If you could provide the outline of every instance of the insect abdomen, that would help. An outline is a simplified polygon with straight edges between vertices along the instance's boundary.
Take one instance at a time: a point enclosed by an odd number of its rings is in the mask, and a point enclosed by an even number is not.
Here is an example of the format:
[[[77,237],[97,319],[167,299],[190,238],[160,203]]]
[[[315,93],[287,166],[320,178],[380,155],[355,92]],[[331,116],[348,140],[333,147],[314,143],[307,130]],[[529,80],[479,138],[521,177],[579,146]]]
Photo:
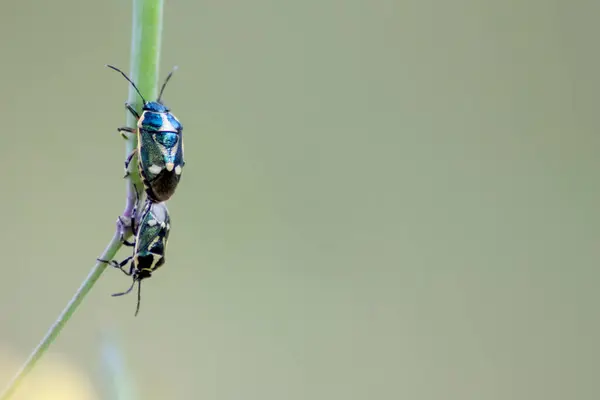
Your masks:
[[[174,194],[181,176],[177,175],[174,170],[172,171],[168,171],[164,168],[156,177],[151,180],[149,180],[140,165],[139,170],[147,195],[152,201],[157,203],[166,201]]]

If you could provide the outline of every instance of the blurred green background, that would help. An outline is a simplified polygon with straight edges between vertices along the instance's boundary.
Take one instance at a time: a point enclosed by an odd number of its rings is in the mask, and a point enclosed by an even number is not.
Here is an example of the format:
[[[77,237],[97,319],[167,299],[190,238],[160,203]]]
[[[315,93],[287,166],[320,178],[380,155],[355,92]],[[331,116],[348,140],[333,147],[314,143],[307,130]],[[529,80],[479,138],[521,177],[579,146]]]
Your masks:
[[[599,305],[600,174],[598,121],[600,2],[526,1],[220,1],[166,0],[161,78],[175,65],[180,66],[163,97],[185,127],[187,164],[177,194],[168,202],[173,225],[165,267],[145,282],[140,315],[134,319],[135,297],[110,298],[130,284],[118,271],[107,271],[16,398],[113,399],[102,354],[106,338],[116,336],[128,377],[140,399],[345,399],[477,400],[599,399]],[[131,1],[4,1],[0,15],[2,138],[0,156],[2,170],[0,247],[3,260],[0,288],[0,387],[7,383],[74,293],[113,233],[115,219],[124,207],[123,143],[115,129],[124,123],[127,83],[103,64],[129,68]],[[26,395],[36,384],[44,394]],[[81,384],[81,394],[66,393]]]

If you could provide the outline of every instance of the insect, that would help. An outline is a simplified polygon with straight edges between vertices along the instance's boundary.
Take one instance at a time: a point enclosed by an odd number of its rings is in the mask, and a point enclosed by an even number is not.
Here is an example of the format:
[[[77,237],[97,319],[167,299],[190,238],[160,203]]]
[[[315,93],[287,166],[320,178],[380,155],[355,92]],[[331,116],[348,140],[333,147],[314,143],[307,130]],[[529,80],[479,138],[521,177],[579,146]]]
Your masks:
[[[135,237],[135,241],[132,243],[124,241],[125,245],[133,247],[133,255],[128,257],[121,262],[98,259],[98,261],[107,263],[112,266],[119,269],[128,276],[132,277],[133,281],[129,289],[123,292],[114,294],[111,296],[120,296],[125,295],[131,292],[137,281],[138,287],[138,292],[137,305],[135,315],[137,316],[140,308],[141,292],[141,281],[151,277],[153,272],[155,271],[165,263],[165,254],[168,238],[170,231],[170,217],[165,203],[157,203],[147,200],[141,213],[136,227],[135,221],[132,226]],[[123,268],[130,262],[129,270]]]
[[[135,84],[124,72],[113,66],[106,66],[121,73],[137,92],[143,101],[142,115],[138,114],[131,104],[125,102],[125,106],[137,120],[137,128],[123,127],[117,129],[125,139],[127,133],[137,134],[138,140],[138,146],[128,156],[125,162],[126,178],[129,174],[129,165],[135,154],[138,154],[138,169],[148,197],[154,202],[163,202],[169,199],[174,193],[180,180],[184,164],[183,127],[177,119],[161,101],[163,92],[175,69],[169,73],[162,86],[157,100],[152,102],[146,101]]]

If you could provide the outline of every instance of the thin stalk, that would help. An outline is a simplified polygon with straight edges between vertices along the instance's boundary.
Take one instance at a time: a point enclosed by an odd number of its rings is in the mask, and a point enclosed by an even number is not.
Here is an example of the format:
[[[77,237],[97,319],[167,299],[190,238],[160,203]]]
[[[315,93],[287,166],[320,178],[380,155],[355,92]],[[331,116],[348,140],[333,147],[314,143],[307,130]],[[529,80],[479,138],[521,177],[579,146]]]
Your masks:
[[[130,76],[138,86],[142,94],[147,98],[155,99],[158,91],[157,84],[162,28],[163,0],[133,0],[133,11],[131,53],[131,65]],[[106,263],[97,262],[94,266],[73,297],[50,328],[42,340],[33,351],[23,366],[10,383],[4,393],[0,396],[0,400],[7,400],[11,398],[26,377],[59,334],[106,268]],[[130,227],[125,226],[121,221],[130,219],[137,199],[136,192],[141,186],[137,168],[132,168],[127,183],[127,193],[126,204],[123,214],[125,218],[117,220],[117,230],[100,257],[105,260],[112,260],[122,245],[121,238],[122,233],[126,239],[131,235]],[[141,112],[141,102],[134,90],[130,87],[128,100],[137,110]],[[126,140],[126,154],[130,154],[137,146],[137,139],[134,134]],[[136,122],[133,116],[127,114],[127,126],[136,127]],[[137,161],[133,159],[131,165],[136,165]]]
[[[25,378],[33,368],[59,334],[62,329],[84,298],[89,292],[106,268],[108,264],[97,262],[78,290],[38,345],[33,351],[21,369],[14,378],[0,398],[2,400],[6,400],[10,399]],[[101,257],[103,259],[112,259],[116,254],[121,245],[120,233],[117,231],[106,248]]]
[[[133,0],[133,12],[130,69],[129,77],[135,83],[142,94],[146,99],[156,99],[158,92],[158,78],[163,19],[163,0]],[[127,188],[127,201],[123,216],[129,218],[133,211],[137,197],[135,192],[136,188],[142,188],[138,168],[130,168],[130,184]],[[141,114],[142,102],[133,86],[129,85],[128,103],[132,105]],[[134,134],[126,142],[126,157],[137,147],[137,138]],[[137,122],[134,116],[127,111],[126,116],[127,126],[136,128]],[[137,156],[136,154],[130,165],[137,165]]]

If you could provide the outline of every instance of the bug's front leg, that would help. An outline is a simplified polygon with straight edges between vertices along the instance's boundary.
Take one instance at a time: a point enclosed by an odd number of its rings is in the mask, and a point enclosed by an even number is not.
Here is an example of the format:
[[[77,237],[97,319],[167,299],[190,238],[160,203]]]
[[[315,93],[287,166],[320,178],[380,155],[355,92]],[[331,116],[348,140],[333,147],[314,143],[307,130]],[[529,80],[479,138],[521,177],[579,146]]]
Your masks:
[[[139,115],[134,108],[130,104],[126,102],[125,105],[125,106],[130,113],[137,119],[135,120],[139,120],[140,116]]]
[[[117,130],[121,135],[124,139],[128,140],[129,139],[126,133],[125,132],[132,134],[136,134],[136,130],[133,128],[128,127],[124,126],[126,127],[121,127],[117,128]]]
[[[130,242],[126,240],[125,241],[122,237],[122,241],[123,245],[130,247],[134,247],[135,246],[135,242]]]
[[[133,259],[133,256],[130,256],[120,262],[113,260],[110,261],[101,259],[97,259],[97,261],[105,263],[107,263],[111,266],[120,270],[125,274],[130,277],[133,272],[133,266],[131,266],[130,270],[128,271],[122,268]]]

